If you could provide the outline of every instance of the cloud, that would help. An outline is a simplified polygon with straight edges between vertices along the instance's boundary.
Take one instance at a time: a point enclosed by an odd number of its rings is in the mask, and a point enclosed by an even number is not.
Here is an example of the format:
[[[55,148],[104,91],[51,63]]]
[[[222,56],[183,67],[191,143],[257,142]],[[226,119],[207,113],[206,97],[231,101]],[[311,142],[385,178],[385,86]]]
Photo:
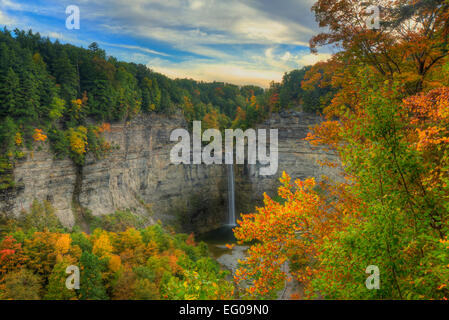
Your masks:
[[[147,37],[168,42],[184,50],[190,45],[217,43],[226,44],[246,43],[261,44],[286,43],[300,45],[307,45],[309,38],[315,31],[313,26],[301,24],[300,16],[297,20],[283,18],[282,14],[274,15],[268,11],[271,7],[266,8],[253,6],[254,1],[244,1],[230,0],[226,1],[210,0],[170,0],[162,1],[158,0],[148,1],[137,0],[124,2],[116,0],[109,1],[106,5],[103,1],[94,0],[89,2],[96,10],[89,9],[85,15],[86,19],[100,19],[104,20],[103,26],[115,31]],[[301,11],[309,11],[308,5],[302,5]]]
[[[299,68],[316,63],[330,58],[330,54],[309,54],[307,50],[293,54],[288,51],[284,52],[274,47],[271,47],[265,50],[264,55],[256,56],[249,58],[223,62],[219,61],[197,60],[189,60],[181,62],[175,62],[160,58],[150,59],[146,66],[156,71],[164,74],[172,78],[191,78],[196,80],[209,81],[220,81],[233,83],[239,85],[255,84],[265,88],[269,87],[271,81],[275,81],[280,82],[285,72],[294,69]]]
[[[22,5],[17,3],[13,3],[12,1],[8,0],[0,0],[0,6],[4,8],[15,10],[20,10],[22,9]]]
[[[146,65],[150,68],[156,71],[164,74],[172,78],[191,78],[196,80],[209,81],[219,81],[233,83],[239,85],[255,84],[266,88],[271,80],[275,79],[281,79],[283,74],[284,73],[272,70],[254,68],[248,65],[244,65],[221,63],[216,63],[204,61],[189,61],[177,63],[173,63],[165,60],[157,59],[153,59]]]
[[[9,26],[15,24],[15,19],[9,16],[1,10],[0,11],[0,26]]]
[[[312,65],[320,61],[325,61],[331,58],[331,54],[323,53],[319,53],[321,54],[306,54],[296,58],[296,60],[298,63],[298,64],[303,66]]]
[[[66,39],[62,33],[58,32],[51,31],[45,34],[45,36],[47,36],[53,39],[63,40],[67,40]]]
[[[166,56],[170,56],[170,55],[165,53],[156,51],[151,49],[146,48],[133,45],[119,44],[117,44],[99,41],[98,43],[103,45],[122,48],[133,50],[137,50],[142,51],[146,53],[157,55]]]
[[[74,0],[37,0],[33,2],[22,0],[15,0],[16,9],[37,16],[33,25],[41,27],[55,38],[66,41],[73,38],[76,43],[95,41],[107,48],[108,52],[126,60],[142,63],[150,61],[154,68],[173,77],[189,77],[201,80],[220,80],[242,84],[251,83],[267,86],[271,80],[280,81],[284,72],[328,58],[329,54],[311,55],[308,49],[308,40],[319,31],[310,9],[315,0],[285,0],[281,1],[263,0],[103,0],[80,0],[74,1],[80,8],[82,26],[80,31],[70,33],[62,27],[65,17],[65,6],[73,4]],[[42,27],[41,16],[46,16],[60,22],[61,26],[49,25]],[[11,8],[14,4],[9,0],[0,0]]]

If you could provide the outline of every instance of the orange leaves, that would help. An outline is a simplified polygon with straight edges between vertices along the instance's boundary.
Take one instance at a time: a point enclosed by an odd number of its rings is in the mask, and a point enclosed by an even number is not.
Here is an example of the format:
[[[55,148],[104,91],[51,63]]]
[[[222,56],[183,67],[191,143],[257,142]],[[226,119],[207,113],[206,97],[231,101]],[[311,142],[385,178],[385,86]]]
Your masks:
[[[338,67],[338,63],[335,58],[334,58],[324,62],[318,62],[312,66],[310,70],[308,70],[304,78],[304,79],[301,83],[301,87],[305,90],[309,91],[314,90],[315,87],[325,88],[326,87],[331,86],[333,77],[334,77],[336,68]]]
[[[256,213],[243,216],[239,226],[234,231],[239,243],[249,242],[257,240],[257,244],[251,246],[248,252],[248,258],[241,262],[241,267],[236,274],[236,281],[253,280],[253,285],[246,291],[251,296],[267,296],[279,289],[286,277],[283,266],[287,261],[306,254],[312,254],[320,243],[319,239],[329,235],[329,230],[321,227],[325,219],[332,219],[323,213],[324,202],[313,189],[317,185],[313,179],[308,179],[304,181],[297,180],[294,185],[290,184],[291,178],[284,172],[280,180],[282,185],[279,189],[279,196],[285,200],[282,204],[273,200],[265,195],[264,207],[258,208]],[[299,272],[297,278],[303,277],[303,273]]]
[[[186,245],[187,244],[191,246],[196,246],[195,239],[195,237],[193,233],[191,233],[188,237],[186,241]]]
[[[404,100],[403,105],[408,118],[403,120],[410,122],[407,139],[411,147],[421,152],[428,165],[428,173],[424,179],[429,188],[441,187],[445,188],[446,184],[444,180],[448,173],[446,168],[449,164],[449,160],[447,155],[449,143],[449,87],[443,87],[410,97]]]
[[[184,101],[184,106],[185,112],[189,114],[193,114],[194,112],[194,108],[193,104],[190,99],[189,97],[185,96],[183,97]]]
[[[113,272],[117,272],[120,270],[121,266],[121,260],[120,256],[116,255],[112,255],[111,257],[110,255],[109,265],[109,269]]]
[[[245,120],[246,118],[246,114],[244,110],[240,107],[238,107],[236,113],[236,120]]]
[[[448,121],[449,117],[449,87],[442,87],[437,89],[432,90],[427,93],[422,93],[408,98],[404,100],[404,104],[406,109],[412,114],[411,121],[414,123],[419,123],[420,120],[424,123],[428,123],[434,121]]]
[[[56,244],[59,238],[58,234],[45,231],[47,232],[36,232],[32,239],[25,239],[24,244],[24,252],[29,260],[27,264],[30,269],[39,273],[49,275],[57,261],[56,260],[58,254],[56,250]]]
[[[235,274],[236,282],[251,281],[252,285],[247,290],[247,294],[253,297],[269,297],[277,291],[281,289],[288,277],[284,267],[286,263],[301,265],[302,267],[290,272],[294,277],[305,285],[309,287],[311,279],[320,273],[320,261],[324,243],[336,236],[340,230],[345,227],[344,217],[357,211],[358,203],[345,193],[347,189],[342,185],[332,186],[321,183],[320,188],[326,191],[326,196],[319,195],[316,190],[317,184],[314,179],[296,180],[292,185],[290,176],[284,172],[280,180],[281,184],[278,191],[280,197],[286,201],[277,202],[265,195],[264,207],[258,208],[256,213],[244,215],[234,231],[237,240],[241,243],[256,241],[249,249],[247,259],[240,262],[240,267]]]
[[[82,112],[83,106],[83,102],[81,99],[71,100],[70,110],[73,115],[75,119],[79,119]]]
[[[34,133],[32,137],[33,137],[34,141],[38,142],[41,141],[43,142],[46,141],[47,137],[44,133],[43,135],[43,130],[39,129],[35,128],[37,129],[34,129]]]
[[[270,111],[275,110],[275,108],[279,105],[280,101],[279,93],[275,91],[273,91],[273,92],[270,96],[269,101],[269,105]]]
[[[17,132],[15,135],[15,136],[14,140],[16,145],[19,146],[21,146],[23,142],[22,136],[20,132]]]
[[[430,72],[440,66],[447,53],[446,49],[448,42],[447,36],[449,27],[447,19],[449,13],[448,4],[435,3],[428,5],[410,6],[410,10],[405,15],[400,8],[405,5],[405,1],[378,1],[378,5],[383,8],[382,12],[380,30],[370,30],[365,22],[368,17],[364,7],[359,1],[345,0],[338,0],[330,2],[326,0],[318,0],[312,8],[321,27],[327,27],[328,32],[319,34],[311,39],[310,44],[312,51],[316,52],[316,47],[333,44],[345,49],[339,53],[345,63],[370,65],[374,67],[379,75],[386,78],[392,78],[398,76],[402,84],[411,92],[416,92],[426,85],[426,78]]]
[[[111,131],[111,125],[108,123],[103,123],[98,129],[99,134],[100,133],[109,132]]]
[[[220,127],[219,118],[219,114],[217,110],[216,109],[212,109],[210,112],[205,115],[203,119],[203,123],[204,129],[210,129],[214,128],[215,129],[219,129]]]
[[[329,120],[322,123],[314,127],[312,133],[309,132],[306,138],[306,140],[310,142],[313,146],[323,145],[327,145],[327,146],[336,148],[340,144],[341,140],[339,133],[342,128],[341,123],[337,121],[333,121]]]
[[[422,151],[431,145],[436,145],[444,143],[444,144],[449,143],[449,138],[444,136],[443,137],[441,133],[445,130],[444,129],[435,127],[430,127],[422,130],[418,128],[416,129],[418,136],[418,140],[416,144],[416,146],[417,150]]]

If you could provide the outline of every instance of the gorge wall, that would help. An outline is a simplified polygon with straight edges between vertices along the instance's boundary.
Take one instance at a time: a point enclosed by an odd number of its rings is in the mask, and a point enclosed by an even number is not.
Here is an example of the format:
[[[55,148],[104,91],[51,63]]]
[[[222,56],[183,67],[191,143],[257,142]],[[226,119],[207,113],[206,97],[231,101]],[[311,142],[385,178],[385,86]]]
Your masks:
[[[227,204],[226,165],[175,165],[170,163],[170,150],[175,143],[169,141],[170,132],[177,128],[187,128],[187,122],[178,116],[143,115],[129,122],[111,124],[111,131],[105,133],[105,138],[113,146],[112,152],[100,160],[88,156],[84,166],[79,168],[69,159],[57,160],[47,146],[29,153],[15,165],[14,174],[16,188],[0,193],[0,211],[19,215],[21,211],[29,209],[34,199],[51,201],[62,224],[71,227],[77,222],[77,216],[74,206],[79,205],[87,209],[95,216],[113,213],[117,210],[129,209],[139,214],[149,215],[152,222],[159,220],[178,225],[185,231],[205,231],[215,228],[226,220]],[[309,126],[321,120],[316,116],[299,112],[289,112],[274,116],[259,127],[279,129],[279,168],[277,176],[265,177],[259,175],[257,166],[240,165],[236,167],[236,200],[237,212],[248,212],[253,210],[255,204],[260,204],[264,192],[273,195],[277,188],[279,175],[285,170],[295,178],[316,177],[326,174],[335,177],[338,173],[334,170],[324,169],[316,163],[318,159],[334,159],[334,156],[320,149],[313,149],[303,139],[307,134]]]
[[[259,174],[260,165],[243,165],[237,166],[236,179],[236,207],[237,212],[244,213],[254,212],[254,206],[260,206],[263,202],[263,194],[266,193],[271,197],[277,196],[277,190],[280,185],[279,179],[284,171],[289,174],[293,181],[297,179],[305,179],[309,177],[313,177],[319,182],[323,175],[337,181],[342,178],[340,168],[333,168],[326,166],[321,166],[320,161],[327,162],[340,163],[336,155],[322,147],[312,147],[309,142],[304,140],[309,132],[311,127],[324,120],[315,114],[295,111],[284,111],[275,115],[257,127],[263,129],[278,129],[278,148],[279,158],[277,174],[272,176],[263,176]]]

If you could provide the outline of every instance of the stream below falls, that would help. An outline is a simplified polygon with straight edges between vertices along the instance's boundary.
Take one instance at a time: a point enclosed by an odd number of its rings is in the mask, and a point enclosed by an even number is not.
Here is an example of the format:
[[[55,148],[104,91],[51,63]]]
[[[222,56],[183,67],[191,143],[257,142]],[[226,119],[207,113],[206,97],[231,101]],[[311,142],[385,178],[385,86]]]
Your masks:
[[[244,260],[249,246],[238,245],[235,237],[233,231],[234,226],[226,225],[198,236],[197,240],[205,242],[208,246],[213,258],[225,269],[230,271],[231,273],[228,280],[232,281],[234,273],[238,267],[238,260]],[[295,280],[285,283],[284,289],[279,292],[277,299],[280,300],[288,300],[294,295],[301,300],[304,297],[303,286]],[[291,277],[291,276],[288,264],[285,264],[283,267],[288,276]],[[235,246],[231,249],[227,248],[225,244],[234,244]]]
[[[219,228],[203,234],[198,237],[198,240],[205,242],[208,246],[213,258],[224,268],[230,271],[233,275],[238,266],[238,260],[244,260],[246,251],[248,248],[248,246],[242,246],[236,245],[231,249],[227,248],[225,244],[236,244],[236,239],[234,235],[233,230],[234,226],[225,225]]]

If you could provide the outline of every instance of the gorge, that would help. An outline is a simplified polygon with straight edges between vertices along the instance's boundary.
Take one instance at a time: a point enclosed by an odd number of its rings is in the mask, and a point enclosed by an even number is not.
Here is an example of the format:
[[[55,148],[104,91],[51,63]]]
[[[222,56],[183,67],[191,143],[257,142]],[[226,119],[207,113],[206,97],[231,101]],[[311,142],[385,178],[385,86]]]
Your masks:
[[[113,213],[117,210],[128,209],[137,214],[148,215],[151,222],[161,221],[167,224],[174,225],[184,232],[206,232],[214,229],[228,220],[228,206],[232,202],[228,195],[229,172],[226,165],[190,165],[170,163],[170,151],[174,144],[170,139],[170,132],[177,128],[187,128],[187,122],[179,115],[168,117],[160,114],[140,115],[128,122],[111,123],[111,131],[104,133],[105,139],[112,145],[112,151],[102,159],[96,159],[89,154],[83,167],[78,167],[69,159],[55,159],[48,146],[36,147],[17,163],[14,170],[15,187],[1,192],[0,211],[11,212],[17,216],[23,210],[27,210],[35,199],[40,201],[47,200],[54,206],[57,216],[66,227],[73,227],[79,218],[74,207],[78,205],[88,210],[94,217]],[[336,161],[335,156],[321,148],[313,148],[304,140],[311,126],[321,121],[320,117],[310,113],[294,111],[284,111],[279,114],[274,114],[266,121],[257,127],[262,128],[274,128],[279,130],[279,169],[275,176],[263,176],[259,174],[258,165],[235,165],[233,169],[235,176],[235,214],[252,212],[255,205],[260,205],[264,192],[274,197],[278,184],[278,178],[284,170],[295,178],[315,177],[319,179],[322,174],[338,179],[338,170],[320,166],[318,161]]]

